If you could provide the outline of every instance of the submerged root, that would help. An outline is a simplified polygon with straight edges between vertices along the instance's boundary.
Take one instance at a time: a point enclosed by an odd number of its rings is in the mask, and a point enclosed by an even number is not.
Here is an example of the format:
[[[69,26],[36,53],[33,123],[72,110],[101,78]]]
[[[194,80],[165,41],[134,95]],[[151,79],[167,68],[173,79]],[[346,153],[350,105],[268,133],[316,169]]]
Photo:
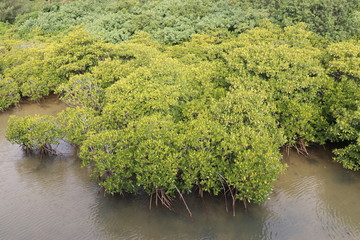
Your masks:
[[[162,205],[169,209],[169,210],[174,211],[174,210],[171,203],[172,203],[173,199],[168,195],[166,194],[164,190],[160,189],[156,189],[155,192],[155,203],[157,207],[158,205],[158,200],[160,201]],[[149,206],[150,211],[152,207],[152,202],[153,194],[151,194],[150,197]]]
[[[226,204],[226,209],[228,212],[227,201],[226,195],[229,193],[230,193],[232,200],[232,212],[233,216],[236,216],[236,199],[237,189],[236,189],[228,184],[225,178],[220,174],[218,174],[219,177],[224,189],[224,193]],[[224,182],[227,186],[228,188],[229,189],[225,191],[226,187],[225,189]]]
[[[246,210],[247,210],[247,200],[244,196],[244,198],[242,198],[243,203]]]
[[[153,209],[152,208],[152,202],[153,194],[150,195],[149,206],[149,210]]]
[[[35,151],[36,151],[41,155],[58,155],[57,151],[55,149],[54,150],[50,144],[45,144],[38,149],[34,149],[25,145],[21,145],[21,149],[28,154],[33,153]]]
[[[287,153],[288,157],[290,155],[290,151],[291,147],[289,144],[286,144],[285,149]]]
[[[305,156],[308,156],[309,154],[305,145],[303,141],[301,140],[299,140],[297,144],[294,145],[295,150],[296,148],[297,153]]]
[[[174,209],[172,207],[172,198],[166,194],[162,189],[160,192],[161,193],[161,197],[160,200],[164,206],[168,208],[169,210],[174,211]]]
[[[307,150],[307,148],[305,144],[302,140],[297,140],[299,141],[295,144],[294,145],[286,144],[285,148],[288,156],[289,156],[290,152],[290,150],[293,146],[294,147],[298,154],[305,155],[303,156],[308,156],[309,154]]]
[[[199,195],[202,199],[204,195],[203,196],[204,192],[203,194],[203,190],[201,186],[201,185],[197,186],[199,187],[199,191],[198,189]]]
[[[21,145],[21,149],[28,154],[32,153],[32,149],[28,147],[25,145]]]
[[[154,193],[150,195],[149,204],[149,210],[153,209],[152,208],[153,197],[155,194],[155,203],[157,207],[158,205],[158,201],[160,201],[163,206],[164,206],[171,211],[175,211],[172,205],[173,200],[170,196],[166,194],[164,190],[160,189],[156,189]],[[192,217],[192,213],[185,200],[185,199],[179,189],[178,189],[176,185],[175,188],[177,191],[180,197],[190,216],[191,217]]]
[[[226,212],[228,212],[228,208],[227,197],[226,191],[227,192],[222,179],[220,176],[222,175],[218,174],[220,179],[220,181],[222,185],[224,193],[225,205]]]
[[[42,155],[57,155],[56,149],[55,151],[51,146],[52,145],[46,144],[44,145],[41,147],[40,146],[39,153]]]
[[[183,196],[177,187],[176,185],[175,187],[177,191],[180,196],[180,197],[182,200],[190,216],[191,217],[192,217],[192,213],[189,208]]]

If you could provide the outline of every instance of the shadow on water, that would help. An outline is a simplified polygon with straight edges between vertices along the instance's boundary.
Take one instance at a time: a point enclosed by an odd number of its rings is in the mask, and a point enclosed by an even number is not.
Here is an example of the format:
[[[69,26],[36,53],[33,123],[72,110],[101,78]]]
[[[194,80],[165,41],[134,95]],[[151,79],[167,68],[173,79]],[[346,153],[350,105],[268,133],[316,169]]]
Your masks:
[[[151,211],[148,208],[149,198],[144,196],[132,197],[119,197],[105,196],[98,207],[97,211],[97,216],[99,228],[106,232],[111,239],[261,239],[262,219],[258,211],[250,209],[247,212],[241,205],[237,209],[237,214],[234,218],[230,213],[226,213],[223,199],[215,199],[206,195],[203,200],[196,196],[186,196],[186,200],[193,213],[193,217],[191,219],[180,202],[175,203],[177,211],[173,213],[161,206],[153,207]]]

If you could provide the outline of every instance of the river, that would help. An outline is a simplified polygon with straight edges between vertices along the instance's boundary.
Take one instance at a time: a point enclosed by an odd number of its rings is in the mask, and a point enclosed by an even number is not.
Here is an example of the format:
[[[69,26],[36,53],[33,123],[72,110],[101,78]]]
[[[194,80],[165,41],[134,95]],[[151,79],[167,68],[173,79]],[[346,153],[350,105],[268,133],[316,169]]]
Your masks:
[[[185,197],[193,214],[192,219],[188,216],[185,208],[180,204],[176,204],[177,212],[171,212],[161,207],[153,207],[151,212],[148,208],[149,199],[145,197],[124,197],[104,195],[97,186],[95,181],[88,177],[88,169],[80,167],[80,161],[74,156],[72,148],[64,143],[57,148],[64,155],[44,158],[26,154],[17,146],[6,141],[4,136],[10,114],[21,115],[36,114],[55,114],[66,107],[53,97],[41,103],[25,103],[19,107],[0,114],[0,240],[33,240],[114,239],[204,239],[285,240],[360,239],[360,173],[346,170],[332,161],[330,151],[321,147],[311,148],[309,157],[300,156],[293,152],[288,156],[284,154],[284,161],[289,165],[286,173],[280,176],[269,199],[263,205],[250,205],[246,211],[239,203],[235,217],[225,211],[224,199],[208,197],[201,199],[195,196]]]

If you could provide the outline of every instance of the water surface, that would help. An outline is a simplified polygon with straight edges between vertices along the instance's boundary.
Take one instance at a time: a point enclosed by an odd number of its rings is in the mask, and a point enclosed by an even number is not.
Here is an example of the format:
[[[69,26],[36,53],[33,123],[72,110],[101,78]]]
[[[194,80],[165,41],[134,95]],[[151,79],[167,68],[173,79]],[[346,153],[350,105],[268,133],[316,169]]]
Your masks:
[[[148,209],[149,199],[143,196],[133,197],[105,196],[97,187],[96,183],[88,177],[88,169],[80,167],[80,161],[74,156],[71,147],[63,143],[58,148],[64,155],[45,158],[23,153],[19,147],[6,141],[4,136],[9,115],[55,114],[66,107],[53,97],[39,104],[35,103],[23,104],[19,107],[0,114],[0,239],[8,240],[31,239],[53,239],[197,239],[291,240],[316,239],[360,239],[360,173],[346,170],[332,161],[330,151],[319,147],[310,149],[310,157],[302,157],[291,151],[290,156],[284,155],[284,160],[288,165],[287,173],[280,176],[268,201],[261,205],[250,205],[246,211],[242,205],[238,204],[236,217],[226,212],[223,198],[216,199],[206,196],[203,200],[195,196],[187,196],[186,199],[193,213],[193,218],[188,217],[186,210],[180,203],[176,203],[177,212],[171,212],[161,207]]]

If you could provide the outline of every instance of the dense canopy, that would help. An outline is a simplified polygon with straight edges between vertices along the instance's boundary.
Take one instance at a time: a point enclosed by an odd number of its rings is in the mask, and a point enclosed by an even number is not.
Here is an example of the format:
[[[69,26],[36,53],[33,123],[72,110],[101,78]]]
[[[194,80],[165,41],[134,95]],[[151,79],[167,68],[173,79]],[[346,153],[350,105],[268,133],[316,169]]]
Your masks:
[[[62,139],[77,147],[84,166],[91,166],[93,174],[108,193],[146,193],[171,209],[170,198],[195,191],[231,197],[233,201],[263,202],[272,190],[271,184],[284,169],[279,151],[281,147],[295,147],[299,153],[307,154],[307,147],[312,144],[339,143],[340,148],[334,150],[334,159],[350,169],[360,170],[360,42],[357,38],[360,26],[358,1],[230,1],[194,0],[124,1],[109,0],[100,3],[88,0],[43,4],[37,0],[33,11],[28,12],[15,8],[6,12],[5,20],[16,24],[0,23],[0,31],[4,32],[0,42],[0,110],[4,110],[26,98],[37,100],[55,92],[69,107],[55,117],[41,116],[12,117],[7,132],[8,140],[30,150],[53,153],[51,144],[56,144]],[[15,6],[20,6],[21,0],[17,0]],[[6,9],[0,5],[0,12]]]

